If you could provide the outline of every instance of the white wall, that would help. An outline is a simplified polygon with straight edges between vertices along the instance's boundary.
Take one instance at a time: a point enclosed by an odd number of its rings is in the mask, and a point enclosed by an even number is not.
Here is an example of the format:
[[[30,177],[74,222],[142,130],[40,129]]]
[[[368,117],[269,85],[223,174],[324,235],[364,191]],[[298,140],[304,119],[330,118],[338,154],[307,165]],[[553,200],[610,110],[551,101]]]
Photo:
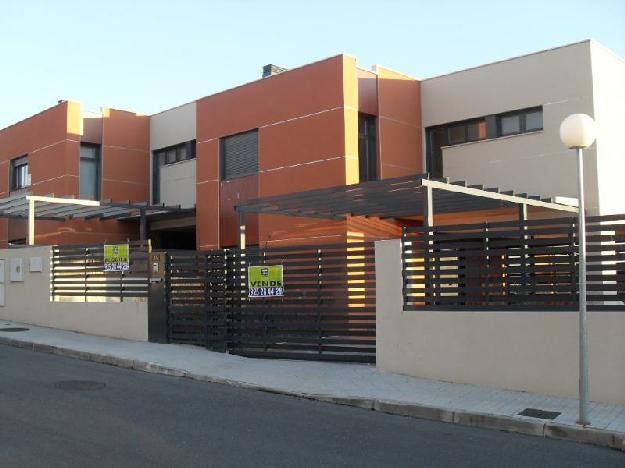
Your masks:
[[[161,203],[168,205],[180,205],[184,208],[189,208],[194,206],[196,201],[196,159],[192,159],[161,167],[160,174],[160,185]]]
[[[421,84],[423,128],[441,124],[536,106],[543,106],[544,131],[540,132],[466,144],[447,148],[443,152],[443,174],[454,180],[466,180],[470,183],[546,196],[559,196],[577,197],[575,155],[563,146],[559,137],[559,125],[568,114],[581,112],[593,115],[593,80],[591,72],[590,41],[578,43],[425,80]],[[591,214],[599,211],[597,191],[596,158],[594,146],[586,151],[586,171],[587,205]]]
[[[577,394],[578,376],[578,317],[576,312],[544,312],[402,311],[401,249],[399,240],[376,241],[377,366],[382,370],[431,379],[575,398]],[[589,312],[590,399],[594,401],[625,405],[625,312]]]
[[[155,150],[196,139],[196,103],[192,102],[150,116],[150,143],[151,153]],[[192,207],[196,200],[195,186],[196,182],[196,167],[195,160],[177,163],[171,166],[166,166],[161,168],[160,194],[161,198],[160,202],[169,205],[175,205],[179,204],[185,207]],[[152,164],[150,164],[151,175],[150,180],[152,185]]]
[[[129,299],[119,303],[107,302],[50,302],[50,247],[41,246],[16,249],[0,249],[0,259],[5,259],[5,306],[0,306],[0,319],[9,320],[36,325],[111,337],[142,341],[148,341],[148,319],[147,300]],[[10,258],[22,258],[24,267],[24,282],[11,282],[9,275]],[[43,272],[29,272],[29,261],[30,257],[42,257]]]
[[[196,102],[191,102],[150,116],[150,146],[151,150],[159,149],[177,144],[183,142],[192,140],[196,138]]]
[[[593,73],[594,116],[599,130],[599,134],[596,142],[599,184],[599,201],[602,214],[618,214],[625,213],[625,185],[622,178],[625,173],[625,146],[622,141],[625,134],[625,61],[603,46],[593,41],[591,45],[591,56]]]

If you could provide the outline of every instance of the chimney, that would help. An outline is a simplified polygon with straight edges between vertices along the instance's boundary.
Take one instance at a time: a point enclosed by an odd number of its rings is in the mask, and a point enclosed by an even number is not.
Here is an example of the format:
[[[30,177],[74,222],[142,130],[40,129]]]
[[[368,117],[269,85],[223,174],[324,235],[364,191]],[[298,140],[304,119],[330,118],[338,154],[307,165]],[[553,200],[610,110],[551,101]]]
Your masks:
[[[276,75],[285,71],[287,71],[287,69],[276,65],[274,64],[268,64],[263,67],[262,79],[271,76]]]

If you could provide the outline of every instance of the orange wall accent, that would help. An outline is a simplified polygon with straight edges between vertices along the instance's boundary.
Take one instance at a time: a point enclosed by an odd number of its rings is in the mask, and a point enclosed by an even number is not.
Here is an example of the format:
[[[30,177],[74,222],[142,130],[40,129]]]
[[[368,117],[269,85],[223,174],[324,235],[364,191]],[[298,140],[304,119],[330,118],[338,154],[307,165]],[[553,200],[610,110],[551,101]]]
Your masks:
[[[239,241],[239,233],[238,228],[239,219],[238,215],[235,211],[234,207],[243,200],[258,197],[258,191],[259,177],[255,175],[221,182],[220,195],[219,199],[220,205],[220,212],[219,227],[221,235],[220,240],[221,246],[237,246]],[[258,216],[249,214],[246,218],[246,245],[253,245],[258,244],[259,240],[258,234]]]
[[[80,138],[80,122],[76,123],[77,108],[79,116],[79,103],[64,101],[54,106],[4,129],[0,130],[0,198],[10,194],[10,161],[27,153],[32,185],[28,190],[37,195],[53,193],[58,196],[62,196],[75,194],[78,184],[78,150]],[[17,220],[5,220],[0,225],[0,243],[9,239],[9,230],[12,236],[25,237],[19,234],[24,229],[24,223]]]
[[[358,82],[358,111],[364,113],[371,115],[378,115],[378,104],[377,81],[377,76],[374,72],[360,69],[357,70]]]
[[[83,125],[80,103],[64,101],[57,105],[0,131],[0,198],[10,194],[10,160],[28,153],[29,172],[31,176],[31,185],[27,190],[35,195],[79,196],[79,167],[81,132],[86,131],[85,141],[99,142],[105,130],[102,158],[102,197],[116,200],[147,201],[149,191],[149,117],[113,110],[107,111],[104,118],[93,118]],[[36,243],[84,243],[122,240],[137,237],[138,229],[136,225],[114,221],[81,220],[61,221],[36,221]],[[26,223],[22,220],[0,220],[0,245],[6,244],[8,240],[24,238],[26,234]]]
[[[422,132],[420,96],[420,85],[419,81],[396,72],[377,66],[378,82],[378,110],[379,114],[378,125],[379,162],[379,174],[382,179],[402,176],[423,172],[422,151]]]
[[[149,117],[129,112],[111,109],[106,109],[104,113],[102,133],[102,183],[101,198],[116,201],[144,202],[149,200],[149,177],[150,173],[149,140]]]
[[[197,100],[197,245],[203,249],[236,244],[238,237],[238,216],[233,209],[236,202],[251,198],[294,192],[346,183],[346,165],[347,139],[345,135],[346,109],[346,94],[354,107],[353,112],[357,109],[357,87],[354,58],[340,55]],[[259,128],[259,171],[258,182],[249,177],[234,181],[220,181],[219,166],[219,138],[255,128]],[[325,235],[345,235],[345,226],[316,220],[297,223],[300,228],[311,227],[306,233],[292,231],[295,221],[291,218],[261,216],[258,222],[258,238],[256,234],[256,218],[247,216],[247,244],[275,242],[295,236],[301,237],[321,232]],[[352,88],[346,90],[345,75],[352,73],[354,77]],[[345,71],[353,66],[353,71]]]

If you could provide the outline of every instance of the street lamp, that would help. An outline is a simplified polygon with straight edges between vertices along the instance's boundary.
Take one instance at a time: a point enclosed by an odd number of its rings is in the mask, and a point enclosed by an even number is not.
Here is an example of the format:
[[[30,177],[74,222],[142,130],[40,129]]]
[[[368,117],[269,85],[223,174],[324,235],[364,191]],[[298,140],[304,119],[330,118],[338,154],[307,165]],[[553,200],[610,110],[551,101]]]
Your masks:
[[[596,129],[594,120],[586,114],[571,114],[560,125],[560,137],[562,141],[568,148],[576,150],[577,156],[578,178],[578,232],[579,254],[579,413],[578,424],[585,426],[590,424],[587,413],[589,380],[588,371],[588,353],[586,289],[586,241],[583,164],[582,150],[592,145],[596,136]]]

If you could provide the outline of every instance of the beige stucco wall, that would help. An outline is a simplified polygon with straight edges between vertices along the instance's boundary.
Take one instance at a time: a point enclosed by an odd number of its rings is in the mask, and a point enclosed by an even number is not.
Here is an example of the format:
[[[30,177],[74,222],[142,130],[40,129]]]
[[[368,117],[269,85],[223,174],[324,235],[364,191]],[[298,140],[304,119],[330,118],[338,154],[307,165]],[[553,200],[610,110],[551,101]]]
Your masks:
[[[573,312],[423,312],[402,310],[402,284],[399,240],[376,242],[377,367],[382,370],[425,378],[575,398],[577,394],[578,374],[578,329],[577,314]],[[625,312],[590,312],[589,317],[590,396],[593,401],[625,405]]]
[[[0,306],[0,319],[10,320],[30,324],[97,335],[143,341],[148,340],[147,302],[129,298],[123,302],[50,302],[50,246],[18,249],[0,249],[0,259],[5,259],[5,307]],[[9,265],[11,258],[22,258],[24,267],[23,282],[10,282]],[[29,272],[29,262],[31,257],[42,257],[43,272]]]
[[[151,150],[159,149],[177,144],[186,141],[192,140],[196,138],[196,102],[191,102],[150,116],[150,144]]]
[[[196,102],[191,102],[150,116],[150,143],[151,153],[155,150],[196,139]],[[185,207],[192,207],[196,200],[195,186],[196,182],[196,164],[194,160],[177,163],[171,166],[165,166],[161,168],[160,194],[161,198],[160,202],[169,205],[175,205],[179,204]],[[151,173],[150,181],[154,180]],[[152,173],[152,163],[149,169]]]
[[[559,126],[562,120],[571,113],[586,113],[593,116],[593,79],[591,71],[590,41],[579,43],[474,68],[422,81],[422,116],[424,129],[430,126],[536,106],[543,106],[544,131],[535,133],[513,136],[450,147],[443,150],[443,174],[454,180],[462,180],[487,186],[546,196],[558,196],[577,197],[577,183],[574,153],[563,146],[559,137]],[[596,153],[594,145],[585,152],[587,207],[591,213],[599,213],[597,188]]]
[[[192,159],[161,167],[160,174],[160,185],[161,203],[168,205],[181,205],[182,208],[193,207],[196,201],[196,159]]]
[[[625,130],[625,60],[600,44],[592,41],[591,46],[591,56],[593,75],[594,116],[596,120],[599,132],[596,144],[598,157],[599,199],[602,214],[617,214],[625,213],[625,185],[622,178],[625,173],[625,146],[622,141]]]

